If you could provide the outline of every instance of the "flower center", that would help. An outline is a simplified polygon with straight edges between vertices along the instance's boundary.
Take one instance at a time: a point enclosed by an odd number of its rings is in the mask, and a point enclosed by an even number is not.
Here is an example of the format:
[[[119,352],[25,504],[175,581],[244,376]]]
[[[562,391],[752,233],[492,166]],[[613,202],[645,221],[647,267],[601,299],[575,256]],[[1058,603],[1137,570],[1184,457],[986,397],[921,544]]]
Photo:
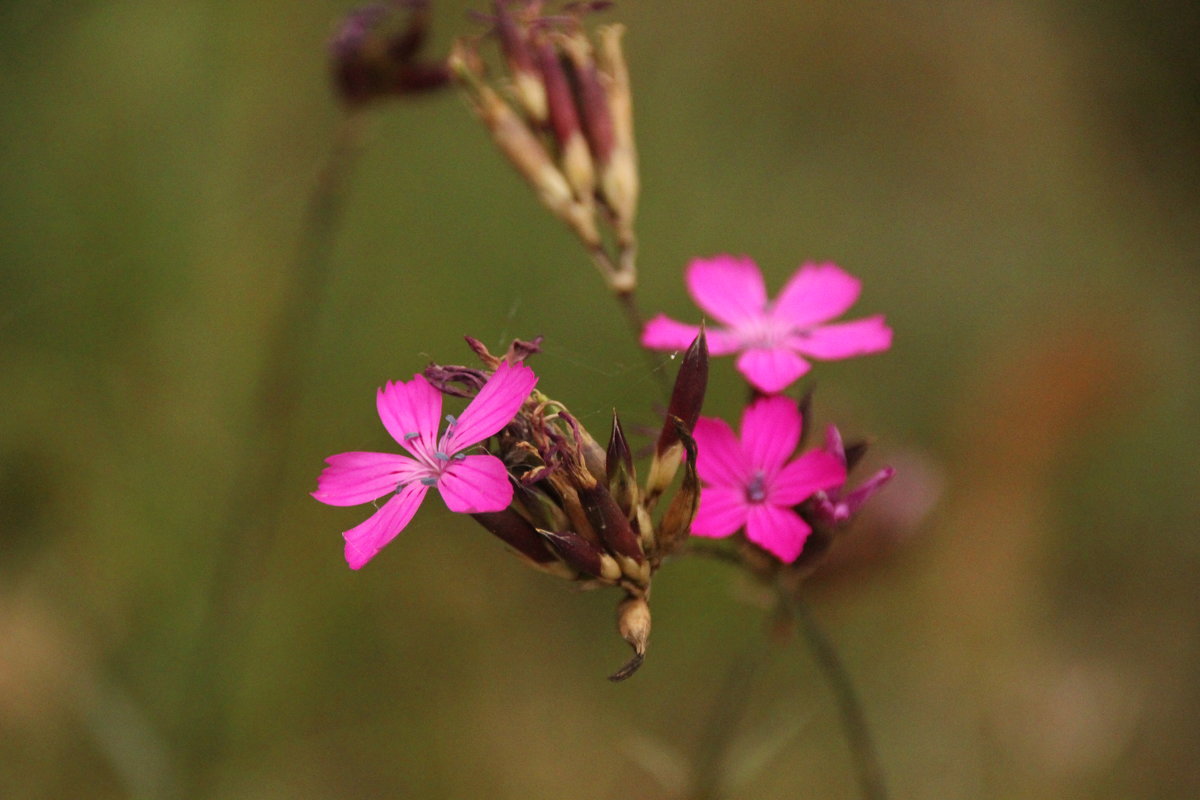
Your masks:
[[[766,498],[765,474],[761,470],[756,472],[747,484],[745,488],[745,495],[747,502],[757,504],[764,502]]]
[[[777,348],[785,343],[789,334],[793,333],[793,327],[785,321],[776,319],[768,314],[747,321],[738,326],[737,333],[744,347],[771,349]]]

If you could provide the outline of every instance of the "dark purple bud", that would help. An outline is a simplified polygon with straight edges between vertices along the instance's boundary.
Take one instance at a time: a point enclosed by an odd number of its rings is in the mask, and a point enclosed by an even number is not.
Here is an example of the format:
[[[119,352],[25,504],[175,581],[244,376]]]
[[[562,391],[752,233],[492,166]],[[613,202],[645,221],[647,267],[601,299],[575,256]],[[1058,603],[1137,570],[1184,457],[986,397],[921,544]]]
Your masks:
[[[584,133],[593,157],[598,165],[602,167],[608,163],[616,143],[614,124],[607,95],[591,52],[591,47],[581,32],[569,36],[563,44],[571,59],[571,73]]]
[[[612,581],[620,578],[620,570],[615,561],[598,547],[583,537],[571,531],[552,531],[541,529],[536,531],[562,561],[576,570],[589,576]]]
[[[678,429],[672,417],[678,418],[683,424],[683,429],[690,433],[693,429],[701,411],[707,386],[709,357],[705,333],[703,327],[683,357],[668,406],[667,417],[660,434],[656,447],[656,453],[662,455],[673,445],[679,442]]]
[[[538,62],[545,87],[549,118],[553,131],[561,149],[573,136],[581,135],[580,123],[569,81],[558,52],[544,36],[536,46]]]
[[[597,484],[591,487],[578,489],[579,500],[592,527],[611,553],[631,559],[638,564],[644,563],[644,554],[638,537],[627,518],[605,486]]]
[[[630,516],[637,502],[638,494],[637,480],[632,453],[624,434],[618,417],[614,409],[612,430],[606,453],[606,470],[609,489],[618,505],[626,516]]]
[[[470,515],[485,528],[515,550],[537,563],[547,563],[554,560],[554,554],[547,550],[542,538],[531,524],[511,507],[502,511],[477,513]]]

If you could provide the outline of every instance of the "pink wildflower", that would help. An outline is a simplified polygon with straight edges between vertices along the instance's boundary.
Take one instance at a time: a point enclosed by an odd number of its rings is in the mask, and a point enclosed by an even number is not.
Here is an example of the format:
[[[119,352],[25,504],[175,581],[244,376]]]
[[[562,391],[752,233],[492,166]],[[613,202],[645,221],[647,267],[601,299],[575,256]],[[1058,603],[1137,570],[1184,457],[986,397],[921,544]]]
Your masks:
[[[419,373],[409,382],[390,382],[377,392],[377,411],[386,430],[412,457],[392,453],[350,452],[330,456],[319,478],[315,499],[333,506],[352,506],[391,496],[368,520],[344,532],[346,560],[353,570],[362,567],[407,525],[430,487],[436,486],[450,511],[465,513],[498,512],[510,506],[513,492],[504,463],[494,455],[464,455],[464,451],[502,430],[514,417],[538,380],[527,366],[502,363],[457,419],[447,416],[449,424],[439,440],[438,433],[442,404],[441,394]]]
[[[850,521],[866,501],[892,478],[895,472],[892,467],[884,467],[857,488],[847,492],[844,483],[818,492],[814,495],[813,512],[817,521],[829,525],[842,525]],[[832,455],[845,467],[848,463],[841,433],[835,425],[828,425],[824,443],[824,451]]]
[[[690,262],[685,278],[691,295],[702,310],[726,327],[708,327],[708,346],[712,355],[725,355],[740,352],[736,366],[754,387],[767,394],[779,393],[811,368],[806,358],[835,360],[884,351],[891,346],[892,332],[881,315],[842,323],[825,324],[844,313],[859,298],[861,282],[833,264],[803,264],[774,301],[768,300],[761,272],[751,259],[722,255]],[[673,350],[686,348],[698,333],[698,327],[679,322],[660,314],[645,326],[641,343],[649,349]]]
[[[761,397],[745,409],[741,426],[741,440],[722,419],[700,417],[693,432],[698,447],[697,468],[702,484],[699,508],[690,528],[693,535],[718,538],[726,537],[745,527],[746,537],[788,564],[795,561],[812,529],[793,508],[817,491],[842,485],[846,477],[845,465],[829,452],[816,449],[788,462],[798,444],[803,420],[796,403],[786,396]]]

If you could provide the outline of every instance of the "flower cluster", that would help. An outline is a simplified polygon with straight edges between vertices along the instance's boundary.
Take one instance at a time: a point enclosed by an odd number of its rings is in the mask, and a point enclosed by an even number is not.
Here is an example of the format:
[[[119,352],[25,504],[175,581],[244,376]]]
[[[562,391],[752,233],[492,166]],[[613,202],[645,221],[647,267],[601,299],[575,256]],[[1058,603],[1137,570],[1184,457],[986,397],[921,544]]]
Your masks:
[[[845,445],[837,428],[829,425],[823,447],[801,453],[808,405],[782,394],[818,362],[887,351],[893,334],[881,315],[835,322],[860,298],[861,282],[834,264],[803,264],[773,300],[754,261],[726,255],[694,260],[685,271],[687,289],[709,321],[681,322],[660,314],[643,325],[632,299],[637,284],[634,224],[639,189],[629,77],[621,47],[622,27],[601,27],[594,42],[582,24],[583,16],[607,3],[571,3],[556,15],[544,14],[542,0],[494,0],[486,35],[459,39],[443,63],[417,60],[428,20],[425,0],[396,0],[352,13],[332,43],[334,74],[341,98],[351,106],[456,80],[496,144],[549,210],[575,234],[634,324],[643,346],[652,351],[685,351],[642,481],[617,414],[604,448],[564,405],[544,393],[526,359],[538,352],[538,342],[515,341],[501,357],[468,338],[483,367],[432,364],[407,381],[388,382],[376,395],[380,421],[404,453],[347,452],[328,457],[313,497],[332,506],[375,505],[368,519],[344,532],[346,560],[354,570],[363,567],[408,525],[431,488],[437,490],[449,511],[468,514],[532,567],[585,585],[619,587],[618,629],[635,654],[612,678],[624,679],[641,665],[650,628],[649,594],[653,576],[669,557],[687,552],[691,538],[738,539],[738,557],[754,572],[802,576],[867,499],[892,477],[884,469],[851,491],[845,483],[866,445]],[[700,416],[707,385],[710,354],[734,356],[753,393],[737,432],[721,418]],[[503,71],[497,80],[481,51],[486,42],[497,42]],[[444,395],[468,400],[459,416],[441,416]]]
[[[803,421],[798,402],[779,394],[812,368],[807,358],[830,360],[881,352],[891,347],[892,332],[879,315],[848,322],[832,322],[858,300],[862,283],[834,264],[803,264],[775,299],[769,301],[760,269],[751,259],[722,255],[690,262],[685,274],[686,285],[698,306],[723,326],[708,329],[710,351],[715,355],[739,354],[736,365],[757,395],[743,413],[740,441],[726,422],[716,418],[700,418],[694,433],[699,452],[698,469],[703,484],[700,507],[690,532],[695,536],[723,538],[744,530],[745,538],[787,565],[796,562],[815,524],[831,530],[847,523],[863,502],[892,477],[887,468],[852,493],[845,493],[847,461],[840,433],[831,425],[825,447],[789,460],[801,441]],[[685,345],[701,328],[659,315],[645,325],[641,343],[650,349],[675,350]]]
[[[567,408],[536,389],[537,378],[523,360],[537,351],[537,342],[515,342],[503,357],[493,356],[478,340],[467,339],[485,367],[431,365],[407,382],[391,382],[377,392],[377,409],[385,429],[408,455],[352,451],[328,457],[313,497],[329,505],[350,506],[387,499],[366,521],[344,532],[346,560],[354,570],[364,566],[409,523],[430,488],[436,487],[450,511],[469,514],[535,568],[591,586],[618,586],[626,593],[618,608],[618,629],[634,650],[634,658],[612,677],[622,680],[638,668],[644,655],[650,624],[648,597],[653,573],[684,544],[699,501],[698,455],[692,435],[706,389],[708,357],[705,338],[700,332],[684,355],[645,484],[639,484],[632,451],[615,414],[607,448],[601,446]],[[439,436],[443,394],[472,398],[458,418],[447,416],[445,431]],[[661,513],[654,513],[682,467],[684,476]]]

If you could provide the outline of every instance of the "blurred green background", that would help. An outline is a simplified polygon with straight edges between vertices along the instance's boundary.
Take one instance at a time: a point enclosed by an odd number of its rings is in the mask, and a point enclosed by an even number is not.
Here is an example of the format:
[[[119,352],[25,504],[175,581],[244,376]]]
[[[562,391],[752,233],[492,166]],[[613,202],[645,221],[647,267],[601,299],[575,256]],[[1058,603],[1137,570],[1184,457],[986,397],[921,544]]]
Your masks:
[[[308,498],[326,454],[385,446],[372,390],[437,361],[467,362],[464,332],[489,342],[545,334],[540,384],[602,433],[612,408],[647,423],[659,388],[574,241],[537,206],[452,92],[374,109],[330,258],[333,276],[295,394],[296,422],[284,452],[260,452],[252,398],[310,196],[340,120],[326,77],[325,42],[347,6],[331,2],[6,2],[0,5],[0,760],[2,798],[687,798],[711,729],[734,701],[725,676],[763,657],[719,763],[730,798],[856,797],[832,698],[801,641],[774,647],[752,590],[721,563],[673,563],[655,579],[655,630],[646,667],[625,685],[603,680],[627,655],[612,629],[613,592],[582,593],[524,568],[481,530],[432,503],[367,569],[353,574],[342,562],[340,532],[363,517]],[[861,691],[895,798],[1187,798],[1200,796],[1200,424],[1200,50],[1200,13],[1188,2],[629,2],[602,17],[627,23],[644,191],[640,227],[644,309],[691,316],[680,274],[689,257],[727,251],[755,256],[775,291],[802,259],[835,260],[866,283],[854,315],[886,312],[897,339],[888,355],[818,366],[817,418],[877,440],[868,467],[893,462],[902,474],[857,533],[851,554],[812,581],[810,598]],[[225,525],[240,473],[256,459],[284,468],[279,525]],[[708,414],[736,415],[742,390],[728,359],[715,362]],[[437,4],[434,51],[472,27],[457,0]]]

